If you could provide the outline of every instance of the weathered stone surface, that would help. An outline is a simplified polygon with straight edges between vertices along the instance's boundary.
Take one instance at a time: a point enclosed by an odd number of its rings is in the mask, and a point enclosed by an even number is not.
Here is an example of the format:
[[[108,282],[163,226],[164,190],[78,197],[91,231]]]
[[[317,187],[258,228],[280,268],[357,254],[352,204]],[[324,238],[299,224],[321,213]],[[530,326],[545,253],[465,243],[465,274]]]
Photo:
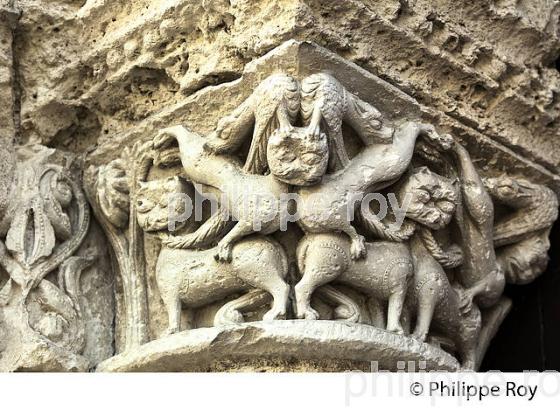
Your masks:
[[[358,367],[369,370],[370,362],[377,361],[380,369],[398,370],[395,363],[399,360],[419,362],[425,361],[426,369],[450,371],[456,370],[458,365],[455,359],[440,349],[366,325],[353,325],[329,321],[317,321],[313,323],[297,320],[295,321],[282,321],[274,324],[256,323],[249,323],[242,325],[195,330],[177,334],[157,341],[151,342],[132,352],[116,356],[100,364],[96,370],[101,372],[116,371],[210,371],[230,368],[221,364],[229,362],[234,364],[231,370],[235,371],[238,363],[248,362],[251,371],[259,371],[259,361],[266,366],[267,360],[287,361],[284,370],[290,370],[292,363],[297,367],[298,360],[313,369],[313,363],[326,363],[327,367],[319,366],[321,370],[339,371],[345,368],[350,369]]]
[[[102,371],[334,370],[367,369],[369,360],[380,360],[380,368],[395,369],[399,360],[426,360],[429,369],[476,369],[511,303],[501,296],[505,282],[523,284],[533,281],[547,267],[550,229],[558,215],[557,195],[560,191],[559,98],[559,4],[550,1],[302,0],[155,0],[1,0],[0,15],[0,370],[83,371],[97,367]],[[348,195],[390,194],[408,207],[400,213],[394,208],[379,222],[360,207],[356,219],[347,218],[345,211],[358,208]],[[171,230],[169,217],[188,208],[165,200],[177,194],[191,200],[220,193],[215,215],[206,203],[199,218],[184,218]],[[303,215],[281,229],[281,196],[290,193],[302,200],[293,207]],[[255,198],[268,195],[265,207]],[[383,206],[366,204],[370,213]]]
[[[81,9],[79,3],[21,2],[25,12],[20,20],[21,41],[17,48],[25,93],[22,100],[23,138],[47,142],[57,137],[61,143],[77,132],[82,134],[79,145],[93,144],[100,133],[115,134],[179,99],[183,93],[192,94],[208,85],[230,81],[240,76],[245,64],[290,38],[316,42],[395,84],[418,99],[469,125],[555,172],[558,166],[557,149],[554,143],[558,105],[557,97],[558,74],[553,64],[558,50],[557,5],[545,2],[504,6],[494,3],[405,1],[391,0],[381,2],[348,0],[338,2],[293,0],[278,2],[226,1],[206,2],[178,0],[150,2],[88,1]]]

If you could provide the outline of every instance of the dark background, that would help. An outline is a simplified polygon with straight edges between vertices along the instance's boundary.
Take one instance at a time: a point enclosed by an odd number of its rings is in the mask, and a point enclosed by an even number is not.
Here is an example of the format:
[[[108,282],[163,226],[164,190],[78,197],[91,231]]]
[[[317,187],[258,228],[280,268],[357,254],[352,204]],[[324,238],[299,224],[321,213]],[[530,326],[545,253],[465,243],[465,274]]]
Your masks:
[[[549,251],[550,261],[546,272],[529,285],[507,285],[504,294],[512,299],[513,307],[501,326],[495,338],[491,343],[481,367],[480,371],[497,370],[503,371],[544,370],[560,370],[560,221],[556,221],[551,233],[551,247]]]

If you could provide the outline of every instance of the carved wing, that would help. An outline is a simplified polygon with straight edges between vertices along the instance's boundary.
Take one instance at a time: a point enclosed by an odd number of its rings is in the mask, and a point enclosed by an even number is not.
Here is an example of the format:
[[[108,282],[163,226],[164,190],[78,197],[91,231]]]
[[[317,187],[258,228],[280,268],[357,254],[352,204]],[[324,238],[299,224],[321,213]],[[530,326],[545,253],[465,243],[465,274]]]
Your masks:
[[[345,167],[349,162],[349,158],[344,145],[342,130],[342,122],[346,108],[345,94],[346,92],[343,86],[333,77],[324,73],[320,73],[309,76],[302,81],[302,114],[304,123],[313,128],[321,126],[327,135],[329,144],[329,169],[331,172]],[[321,122],[314,124],[317,121]]]
[[[290,76],[282,75],[276,75],[269,77],[260,84],[254,92],[251,98],[254,99],[255,107],[255,125],[251,144],[243,171],[254,174],[262,174],[268,170],[268,163],[266,155],[266,151],[270,135],[279,127],[289,126],[295,119],[299,111],[300,102],[299,87],[297,81]]]

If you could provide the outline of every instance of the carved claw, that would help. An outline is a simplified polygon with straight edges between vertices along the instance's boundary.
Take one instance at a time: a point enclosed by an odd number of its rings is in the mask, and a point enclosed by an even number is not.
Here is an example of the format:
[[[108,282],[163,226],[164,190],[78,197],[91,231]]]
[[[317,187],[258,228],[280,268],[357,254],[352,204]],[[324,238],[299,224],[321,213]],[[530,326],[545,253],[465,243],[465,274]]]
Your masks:
[[[244,318],[242,314],[238,310],[234,309],[231,309],[221,315],[217,315],[214,321],[214,326],[227,325],[235,324],[239,324],[244,322]]]
[[[311,137],[313,139],[319,139],[321,132],[320,125],[316,125],[312,123],[307,128],[307,135]]]
[[[361,235],[357,235],[359,236],[356,239],[352,239],[351,244],[350,251],[352,259],[356,260],[365,257],[367,253],[365,242],[365,238]]]
[[[318,320],[320,316],[316,310],[310,307],[307,307],[303,309],[298,309],[297,316],[299,319],[314,320]]]
[[[400,335],[403,335],[404,333],[404,329],[399,325],[392,328],[388,328],[386,329],[389,333],[390,332]]]
[[[263,317],[263,321],[267,321],[267,322],[276,320],[280,320],[285,319],[286,315],[286,309],[284,308],[273,308],[267,312]]]
[[[172,143],[175,138],[175,137],[168,129],[164,129],[164,130],[159,131],[152,141],[153,145],[153,149],[158,150],[163,148],[167,148]]]
[[[234,247],[230,244],[218,244],[216,253],[215,253],[214,257],[217,261],[222,262],[228,262],[228,263],[232,261],[232,249]]]
[[[209,138],[210,139],[203,144],[203,149],[208,152],[216,154],[220,154],[226,152],[229,146],[228,142],[219,138],[215,136],[214,137],[215,133],[212,133]]]
[[[219,120],[215,129],[213,132],[211,132],[209,136],[211,140],[218,140],[216,141],[222,140],[227,141],[229,136],[227,132],[225,134],[227,135],[222,135],[226,129],[232,125],[235,121],[235,119],[227,116],[225,117],[224,117]]]
[[[440,151],[445,152],[450,150],[453,148],[455,141],[453,137],[449,134],[440,134],[436,131],[434,126],[430,124],[422,125],[422,130],[428,142],[433,146]]]
[[[417,334],[416,332],[411,335],[412,338],[422,343],[424,343],[426,339],[427,334]]]

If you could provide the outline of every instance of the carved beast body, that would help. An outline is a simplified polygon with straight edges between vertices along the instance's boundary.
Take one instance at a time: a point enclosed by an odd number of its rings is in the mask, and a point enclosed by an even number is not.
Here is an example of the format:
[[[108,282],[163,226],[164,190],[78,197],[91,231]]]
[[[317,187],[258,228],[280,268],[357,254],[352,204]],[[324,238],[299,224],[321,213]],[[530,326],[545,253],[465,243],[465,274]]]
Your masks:
[[[169,317],[168,335],[180,331],[180,315],[182,307],[197,308],[238,293],[248,291],[256,288],[271,295],[273,299],[272,307],[264,316],[264,321],[285,318],[289,289],[285,281],[288,269],[287,257],[282,246],[272,239],[261,235],[251,235],[233,245],[231,263],[222,264],[214,259],[215,249],[175,249],[164,244],[159,254],[156,264],[156,282]],[[180,193],[188,194],[193,192],[192,187],[179,177],[150,181],[140,184],[136,199],[138,206],[138,223],[144,231],[158,233],[163,240],[171,235],[167,231],[167,220],[170,206],[177,206],[168,196]],[[186,225],[191,221],[183,221],[181,225]],[[242,318],[241,313],[231,313]]]
[[[260,228],[259,232],[265,235],[270,234],[279,229],[280,223],[280,195],[289,192],[289,186],[270,175],[265,176],[246,173],[234,158],[210,153],[205,149],[205,139],[199,135],[181,126],[176,126],[164,130],[156,137],[155,144],[156,148],[166,148],[174,138],[178,143],[180,158],[185,174],[191,182],[205,185],[218,190],[222,197],[220,203],[223,212],[237,221],[232,229],[218,244],[215,254],[220,261],[230,261],[232,257],[232,245],[245,236],[249,235],[255,231],[255,224],[258,223]]]
[[[169,315],[169,325],[167,333],[171,334],[180,331],[180,317],[181,307],[192,308],[200,307],[238,293],[256,288],[268,292],[273,298],[272,308],[264,315],[263,321],[285,318],[289,288],[284,280],[287,274],[287,258],[281,246],[273,240],[255,234],[233,245],[232,260],[230,264],[220,264],[213,257],[214,250],[171,249],[167,247],[162,248],[157,261],[156,270],[157,285]]]
[[[376,192],[395,182],[407,169],[413,154],[416,140],[419,135],[423,134],[436,145],[446,144],[447,138],[438,135],[432,126],[409,121],[396,129],[391,144],[378,144],[367,147],[351,161],[347,167],[337,173],[324,176],[322,184],[301,188],[296,191],[300,196],[298,207],[300,217],[298,223],[306,233],[345,232],[351,239],[351,255],[354,260],[364,256],[366,251],[363,237],[357,233],[349,217],[357,210],[359,201],[369,192]]]

